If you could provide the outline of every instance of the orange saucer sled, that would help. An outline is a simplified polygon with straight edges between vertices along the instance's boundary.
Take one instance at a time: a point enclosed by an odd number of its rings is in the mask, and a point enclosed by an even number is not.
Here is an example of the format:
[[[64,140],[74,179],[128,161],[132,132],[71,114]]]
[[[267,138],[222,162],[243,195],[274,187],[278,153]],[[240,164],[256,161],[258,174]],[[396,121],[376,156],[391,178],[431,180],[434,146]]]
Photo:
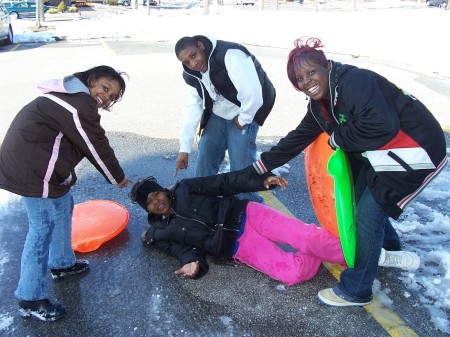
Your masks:
[[[107,200],[91,200],[75,205],[74,207],[72,221],[72,247],[75,251],[84,253],[93,251],[99,248],[101,244],[115,237],[127,226],[129,219],[129,214],[126,208],[122,205],[113,201]]]
[[[328,172],[327,167],[329,159],[334,152],[328,144],[329,137],[326,133],[322,133],[318,138],[305,149],[304,154],[305,169],[306,179],[311,201],[317,218],[321,226],[327,230],[336,237],[339,238],[339,232],[337,224],[337,219],[335,203],[334,186],[334,179]]]
[[[329,135],[322,133],[305,151],[305,170],[308,189],[315,213],[320,225],[340,240],[347,267],[354,268],[356,245],[355,205],[352,175],[347,155],[345,152],[338,148],[334,152],[328,144]]]

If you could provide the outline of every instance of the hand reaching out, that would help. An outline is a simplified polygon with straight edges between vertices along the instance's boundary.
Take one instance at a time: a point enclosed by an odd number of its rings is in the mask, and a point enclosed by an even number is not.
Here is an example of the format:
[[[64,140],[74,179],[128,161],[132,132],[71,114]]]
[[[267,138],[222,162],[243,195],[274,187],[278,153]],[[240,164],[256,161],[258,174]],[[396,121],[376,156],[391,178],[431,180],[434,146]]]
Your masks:
[[[273,185],[279,185],[282,190],[285,190],[288,183],[288,182],[285,178],[281,177],[274,176],[270,176],[264,180],[264,184],[267,189],[268,189]]]
[[[175,274],[178,275],[183,275],[184,277],[191,278],[195,277],[199,271],[200,268],[198,260],[194,262],[191,262],[186,264],[181,268],[180,269],[175,271]]]
[[[179,170],[183,170],[188,168],[188,153],[182,152],[180,152],[177,159],[176,165],[176,169],[174,173],[174,177],[175,176],[178,174]]]
[[[122,188],[127,187],[129,183],[133,183],[133,181],[127,178],[124,178],[121,182],[116,185],[120,188]]]

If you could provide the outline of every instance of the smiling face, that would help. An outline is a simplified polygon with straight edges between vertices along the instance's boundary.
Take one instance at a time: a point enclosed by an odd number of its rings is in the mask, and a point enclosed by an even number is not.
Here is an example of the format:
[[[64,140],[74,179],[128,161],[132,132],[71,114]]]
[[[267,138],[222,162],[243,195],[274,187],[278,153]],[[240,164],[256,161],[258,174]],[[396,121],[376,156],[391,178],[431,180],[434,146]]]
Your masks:
[[[184,65],[191,70],[200,72],[205,73],[208,69],[208,61],[205,52],[204,53],[205,48],[202,42],[198,41],[197,46],[188,46],[180,51],[177,57],[178,57],[179,61]]]
[[[155,191],[157,192],[152,192],[148,194],[147,201],[147,211],[155,215],[163,215],[167,216],[170,215],[171,211],[171,207],[169,198],[165,192],[163,191]]]
[[[299,90],[303,92],[313,100],[330,99],[329,88],[329,78],[330,64],[327,68],[317,64],[311,64],[306,61],[302,61],[294,70],[297,85]]]
[[[106,109],[111,106],[112,103],[116,101],[119,96],[120,90],[120,83],[116,80],[110,79],[106,77],[101,77],[97,80],[92,82],[89,88],[90,95],[96,100],[97,104],[97,108],[101,108]]]

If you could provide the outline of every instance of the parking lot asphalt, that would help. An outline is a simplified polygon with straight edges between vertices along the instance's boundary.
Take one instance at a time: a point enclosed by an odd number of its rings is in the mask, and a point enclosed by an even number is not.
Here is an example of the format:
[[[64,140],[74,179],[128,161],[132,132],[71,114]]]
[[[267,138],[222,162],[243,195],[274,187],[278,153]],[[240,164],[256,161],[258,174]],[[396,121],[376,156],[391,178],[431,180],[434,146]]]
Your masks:
[[[17,284],[22,244],[27,231],[25,210],[17,197],[9,200],[7,212],[0,217],[2,245],[1,251],[3,272],[0,288],[3,295],[0,313],[1,334],[7,336],[88,336],[92,337],[115,336],[302,336],[437,336],[446,336],[431,325],[427,311],[420,303],[417,293],[408,298],[404,297],[404,286],[396,280],[402,272],[392,269],[380,269],[376,285],[390,290],[391,304],[387,306],[384,300],[377,298],[367,307],[332,308],[320,303],[316,296],[319,290],[333,285],[340,269],[336,266],[323,266],[312,280],[290,288],[242,264],[226,263],[208,257],[211,271],[201,280],[191,280],[176,276],[173,272],[180,267],[175,260],[141,244],[140,236],[146,225],[146,217],[137,205],[131,203],[125,192],[107,184],[88,162],[83,162],[78,169],[79,181],[73,191],[76,203],[96,199],[114,200],[124,205],[130,213],[129,224],[121,234],[90,253],[77,253],[77,257],[89,259],[91,266],[89,274],[55,282],[49,278],[51,298],[63,304],[68,312],[67,317],[52,324],[17,317],[17,304],[13,294]],[[156,139],[131,133],[111,132],[109,138],[125,170],[132,180],[152,173],[164,185],[172,183],[173,160],[177,152],[177,140]],[[284,198],[295,199],[303,218],[314,218],[307,193],[298,193],[302,188],[303,165],[301,157],[290,163],[293,169],[288,176],[290,183],[298,186],[297,192],[291,191]],[[278,200],[280,192],[265,195],[266,202],[272,206],[287,211]],[[270,146],[270,139],[259,143],[261,150]]]

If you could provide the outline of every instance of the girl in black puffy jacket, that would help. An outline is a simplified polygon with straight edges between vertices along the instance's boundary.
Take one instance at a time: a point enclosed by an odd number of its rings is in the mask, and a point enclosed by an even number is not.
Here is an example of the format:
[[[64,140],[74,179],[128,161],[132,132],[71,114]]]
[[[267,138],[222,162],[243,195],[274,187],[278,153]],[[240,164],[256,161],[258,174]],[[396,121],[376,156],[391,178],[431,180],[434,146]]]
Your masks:
[[[142,239],[145,243],[179,259],[181,267],[175,273],[191,278],[199,278],[208,271],[206,253],[216,257],[234,258],[273,278],[290,285],[309,280],[317,273],[322,261],[345,264],[339,239],[332,236],[329,232],[314,225],[308,225],[267,206],[247,200],[240,200],[233,195],[243,192],[266,190],[277,185],[285,189],[286,179],[269,174],[260,176],[250,167],[243,170],[213,176],[185,179],[178,182],[173,188],[167,189],[159,185],[154,177],[150,177],[134,184],[130,196],[132,200],[140,205],[148,214],[148,221],[150,225],[143,234]],[[293,246],[296,251],[286,252],[277,243]]]

